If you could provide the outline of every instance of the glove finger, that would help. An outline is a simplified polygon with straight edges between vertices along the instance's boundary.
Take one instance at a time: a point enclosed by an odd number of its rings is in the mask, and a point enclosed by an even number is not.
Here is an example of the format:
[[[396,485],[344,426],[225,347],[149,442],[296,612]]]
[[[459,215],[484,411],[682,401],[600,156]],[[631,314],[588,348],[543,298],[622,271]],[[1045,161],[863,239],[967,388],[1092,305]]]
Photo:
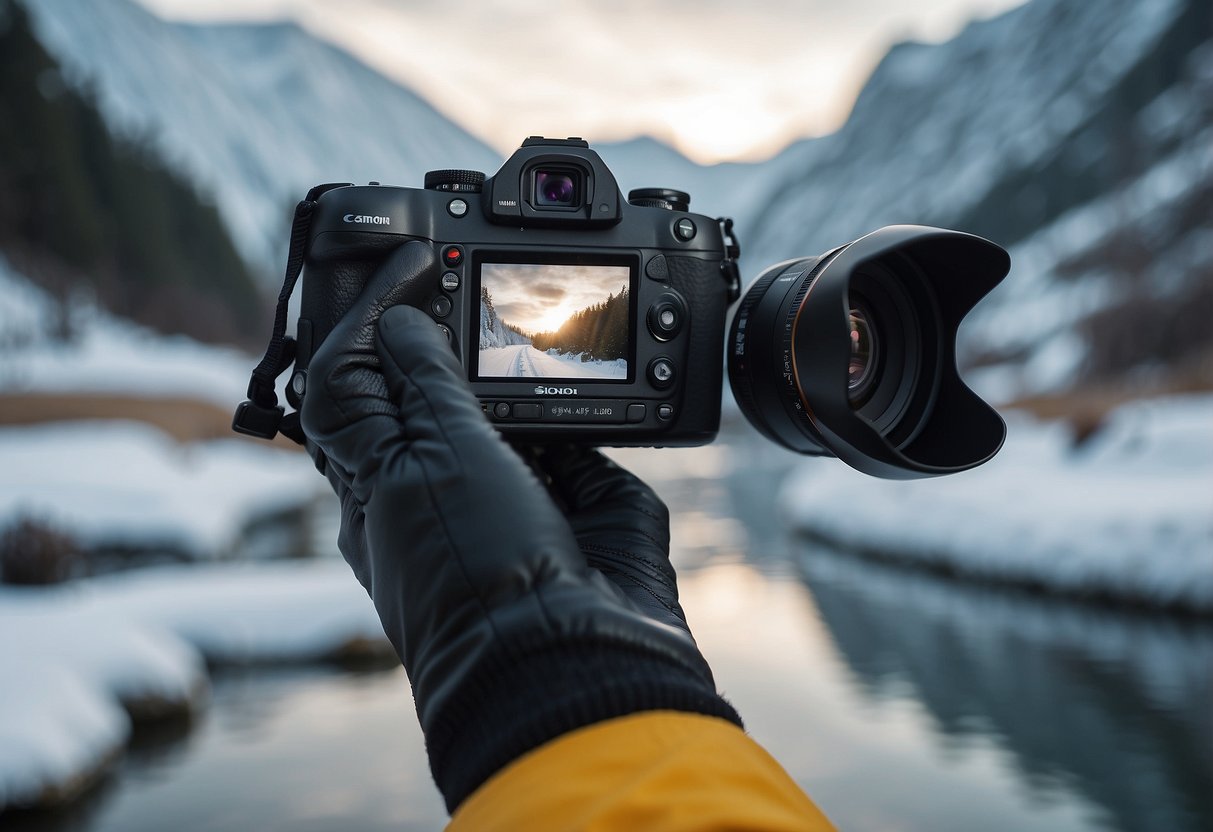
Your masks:
[[[383,372],[399,415],[400,429],[408,444],[385,463],[397,492],[394,496],[401,504],[428,505],[443,518],[450,545],[464,558],[491,558],[502,564],[531,561],[532,550],[547,552],[563,563],[585,569],[567,522],[531,470],[490,425],[466,382],[464,371],[430,317],[413,307],[399,306],[386,311],[379,323],[379,350]],[[432,519],[417,511],[401,521],[418,523],[415,534],[431,534]]]
[[[667,507],[647,484],[593,449],[570,445],[543,448],[537,457],[538,465],[550,477],[552,489],[568,507],[568,519],[589,566],[599,571],[648,617],[689,631],[679,602],[675,570],[669,560],[669,515]]]
[[[643,536],[668,561],[669,541],[669,511],[665,504],[650,486],[594,449],[572,445],[542,447],[537,455],[537,463],[552,481],[553,490],[560,495],[568,509],[570,523],[578,534],[626,529]]]
[[[415,291],[426,270],[436,270],[436,261],[431,247],[412,241],[394,250],[386,259],[314,355],[309,366],[309,387],[301,409],[301,423],[305,433],[330,458],[345,470],[363,477],[372,473],[363,466],[376,463],[382,456],[374,452],[381,442],[389,442],[398,436],[399,428],[385,382],[380,371],[378,353],[375,347],[377,321],[384,311]]]

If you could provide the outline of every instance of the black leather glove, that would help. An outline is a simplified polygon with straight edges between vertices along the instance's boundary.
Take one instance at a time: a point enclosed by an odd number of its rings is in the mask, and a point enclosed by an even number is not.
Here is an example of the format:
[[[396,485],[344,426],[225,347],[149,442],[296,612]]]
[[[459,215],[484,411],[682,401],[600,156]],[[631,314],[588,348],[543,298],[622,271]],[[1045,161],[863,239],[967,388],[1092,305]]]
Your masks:
[[[538,454],[537,465],[567,504],[568,520],[535,474],[488,423],[464,379],[464,372],[434,323],[416,308],[393,305],[418,281],[434,283],[439,272],[431,247],[409,242],[390,255],[311,360],[301,417],[311,452],[342,501],[341,550],[370,596],[411,680],[434,777],[451,811],[490,775],[528,750],[577,727],[642,710],[669,709],[713,715],[741,724],[734,710],[716,694],[711,672],[686,628],[667,555],[668,529],[664,507],[647,487],[595,453],[564,448]]]

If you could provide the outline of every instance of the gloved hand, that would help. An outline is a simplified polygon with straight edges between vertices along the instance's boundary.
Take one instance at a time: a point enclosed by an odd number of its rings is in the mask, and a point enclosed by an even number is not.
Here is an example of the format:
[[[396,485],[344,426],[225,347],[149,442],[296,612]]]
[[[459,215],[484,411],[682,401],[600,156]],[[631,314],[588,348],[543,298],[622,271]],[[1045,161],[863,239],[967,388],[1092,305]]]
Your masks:
[[[433,249],[414,241],[392,252],[311,360],[301,417],[312,455],[342,501],[339,547],[371,598],[411,680],[434,777],[451,811],[489,776],[528,750],[578,727],[639,711],[665,709],[713,715],[741,724],[734,710],[716,694],[711,672],[685,626],[668,557],[668,528],[664,506],[647,487],[594,452],[564,448],[537,453],[537,465],[566,504],[567,519],[535,474],[488,423],[445,339],[425,313],[395,304],[408,286],[438,278]]]

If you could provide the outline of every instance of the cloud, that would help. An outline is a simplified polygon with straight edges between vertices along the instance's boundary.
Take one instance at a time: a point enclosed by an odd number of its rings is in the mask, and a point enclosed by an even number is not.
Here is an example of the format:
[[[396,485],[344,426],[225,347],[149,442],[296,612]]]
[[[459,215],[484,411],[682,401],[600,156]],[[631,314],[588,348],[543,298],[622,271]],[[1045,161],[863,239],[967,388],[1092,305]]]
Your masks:
[[[504,320],[522,329],[533,332],[548,330],[576,311],[606,300],[608,296],[617,294],[629,285],[630,275],[629,267],[613,265],[515,264],[487,263],[482,266],[481,280],[493,298],[494,306]]]

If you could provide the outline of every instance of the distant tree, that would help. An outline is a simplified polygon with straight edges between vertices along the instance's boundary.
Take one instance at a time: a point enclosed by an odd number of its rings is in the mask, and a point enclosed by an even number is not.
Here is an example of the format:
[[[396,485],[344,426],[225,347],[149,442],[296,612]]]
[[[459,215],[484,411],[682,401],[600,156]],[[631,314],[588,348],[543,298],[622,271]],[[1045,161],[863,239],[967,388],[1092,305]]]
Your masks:
[[[557,331],[535,334],[532,338],[532,343],[537,349],[546,350],[554,349],[568,354],[581,354],[584,360],[615,360],[627,357],[628,343],[628,325],[630,313],[630,293],[625,285],[618,294],[609,294],[606,300],[575,312]]]

